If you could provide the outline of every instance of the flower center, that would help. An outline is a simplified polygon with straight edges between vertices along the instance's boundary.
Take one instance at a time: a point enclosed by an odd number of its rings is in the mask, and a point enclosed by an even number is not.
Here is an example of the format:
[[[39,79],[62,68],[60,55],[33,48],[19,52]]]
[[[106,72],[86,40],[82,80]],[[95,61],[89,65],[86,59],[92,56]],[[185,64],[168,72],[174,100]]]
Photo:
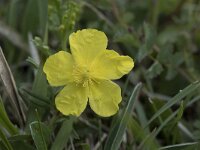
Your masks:
[[[81,66],[75,65],[73,69],[73,73],[74,81],[75,81],[77,85],[82,85],[84,87],[88,87],[89,83],[91,86],[93,83],[92,77],[91,76],[91,72],[87,67],[83,67]]]

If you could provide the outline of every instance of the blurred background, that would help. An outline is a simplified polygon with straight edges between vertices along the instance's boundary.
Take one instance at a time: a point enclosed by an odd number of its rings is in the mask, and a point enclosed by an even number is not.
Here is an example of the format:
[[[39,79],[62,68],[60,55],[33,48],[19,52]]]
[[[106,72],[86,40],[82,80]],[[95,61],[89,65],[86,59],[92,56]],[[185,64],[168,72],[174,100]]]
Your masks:
[[[170,147],[165,147],[172,145],[171,149],[178,149],[176,143],[182,149],[197,149],[198,141],[200,137],[200,105],[199,101],[200,97],[200,90],[198,81],[200,77],[200,0],[78,0],[0,0],[0,45],[14,77],[15,84],[19,95],[17,99],[21,101],[18,106],[13,105],[10,99],[9,86],[5,87],[5,82],[0,82],[0,93],[5,108],[9,118],[19,132],[19,137],[12,141],[13,134],[6,131],[4,124],[0,124],[3,133],[10,143],[11,147],[16,146],[12,149],[27,149],[27,142],[30,146],[29,149],[38,149],[37,142],[34,138],[31,123],[36,122],[49,129],[48,134],[49,138],[46,143],[46,147],[53,150],[66,149],[103,149],[109,142],[113,142],[109,131],[118,132],[114,125],[116,120],[120,120],[120,113],[126,109],[132,92],[137,83],[142,82],[143,86],[139,94],[139,98],[134,106],[134,111],[130,111],[130,119],[127,121],[120,144],[119,149],[163,149],[170,149]],[[129,74],[116,82],[122,87],[123,102],[120,106],[120,111],[117,115],[112,118],[102,118],[94,114],[89,108],[84,112],[80,118],[73,119],[69,117],[65,117],[58,113],[54,106],[54,98],[59,89],[51,88],[48,84],[42,69],[43,64],[48,56],[60,50],[69,50],[68,38],[71,33],[79,29],[85,28],[94,28],[103,31],[108,37],[109,41],[108,48],[113,49],[124,55],[128,55],[134,59],[135,63],[135,67]],[[60,148],[55,149],[54,145],[58,144],[53,144],[58,134],[62,130],[68,136]],[[17,109],[22,109],[21,115],[22,119],[21,124],[17,115],[13,110],[13,106]],[[153,119],[152,123],[147,123],[153,115],[157,115],[157,119]],[[1,81],[5,81],[5,76],[1,75]],[[185,91],[180,95],[176,96],[181,90]],[[1,135],[1,141],[6,142],[5,139]],[[1,142],[0,147],[7,147]],[[69,128],[64,130],[64,125]],[[162,114],[157,113],[162,110]],[[63,139],[60,135],[58,139]]]

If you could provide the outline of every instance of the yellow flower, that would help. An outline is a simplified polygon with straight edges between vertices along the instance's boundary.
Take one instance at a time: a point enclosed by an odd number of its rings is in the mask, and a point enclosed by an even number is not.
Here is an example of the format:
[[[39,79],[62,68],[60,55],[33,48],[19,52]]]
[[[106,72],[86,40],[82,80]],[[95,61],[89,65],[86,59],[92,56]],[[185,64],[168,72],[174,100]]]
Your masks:
[[[110,80],[118,79],[129,72],[133,68],[134,64],[133,60],[127,56],[121,56],[113,50],[107,50],[107,39],[106,35],[102,32],[95,29],[84,29],[71,34],[69,38],[70,48],[72,54],[64,51],[60,51],[57,53],[49,57],[46,61],[43,69],[46,74],[48,82],[53,86],[65,86],[57,96],[56,95],[55,103],[58,110],[65,115],[70,115],[70,114],[78,116],[83,112],[86,107],[88,101],[91,108],[95,113],[101,116],[107,117],[115,114],[119,110],[118,104],[122,101],[121,94],[121,90],[119,86]]]

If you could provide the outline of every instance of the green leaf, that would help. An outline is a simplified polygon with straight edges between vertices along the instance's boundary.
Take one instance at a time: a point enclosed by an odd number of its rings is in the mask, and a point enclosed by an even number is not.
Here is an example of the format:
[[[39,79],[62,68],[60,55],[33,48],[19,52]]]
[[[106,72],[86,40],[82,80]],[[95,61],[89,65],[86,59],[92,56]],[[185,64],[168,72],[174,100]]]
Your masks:
[[[138,147],[138,149],[140,149],[144,150],[142,149],[149,150],[149,146],[148,147],[145,145],[149,145],[149,141],[150,142],[154,141],[155,140],[154,136],[155,132],[155,128],[150,134],[146,134],[148,135],[143,139]],[[158,148],[154,148],[152,149],[156,149]],[[157,144],[156,146],[158,147]]]
[[[169,25],[171,26],[167,26],[163,31],[158,34],[158,38],[156,39],[158,39],[158,43],[161,45],[166,45],[177,42],[180,38],[180,37],[184,35],[180,35],[183,34],[184,30],[183,32],[183,28],[179,28],[181,27],[179,26]]]
[[[171,62],[173,55],[173,45],[171,44],[166,44],[161,46],[160,45],[160,49],[161,49],[158,54],[156,59],[161,63],[164,64],[169,64]]]
[[[14,28],[15,28],[17,27],[17,23],[20,22],[21,20],[20,16],[19,18],[18,16],[19,12],[21,12],[23,7],[21,6],[23,6],[23,2],[25,1],[21,0],[12,0],[14,1],[10,1],[8,16],[8,22],[9,26],[10,26]],[[20,21],[19,20],[20,18]]]
[[[182,118],[185,106],[184,105],[182,100],[181,103],[177,113],[177,116],[172,124],[172,128],[174,125],[178,125],[177,124],[181,119]]]
[[[155,119],[172,106],[177,103],[181,101],[182,99],[196,90],[200,87],[200,82],[198,81],[196,82],[195,82],[191,84],[182,90],[180,90],[180,92],[175,96],[171,99],[163,106],[156,112],[148,122],[146,126],[148,126],[151,122],[155,121],[153,120]]]
[[[2,129],[0,129],[0,138],[3,144],[6,148],[6,150],[13,150],[12,146],[11,145],[2,131]]]
[[[145,43],[147,47],[147,48],[151,48],[156,40],[155,41],[156,33],[156,32],[154,28],[152,28],[154,27],[149,24],[145,23],[144,22],[144,27],[145,39]]]
[[[71,119],[67,119],[63,122],[61,127],[54,141],[54,142],[51,147],[51,150],[63,150],[63,149],[66,145],[69,138],[73,129],[73,123],[75,118],[71,117],[69,118]]]
[[[148,25],[150,24],[144,23],[144,29],[145,37],[145,41],[140,48],[138,54],[138,61],[141,62],[146,56],[152,52],[152,48],[156,40],[156,33],[152,26]]]
[[[156,131],[154,135],[157,136],[162,129],[173,119],[174,119],[174,118],[178,113],[178,111],[176,111],[170,115],[167,119],[162,122],[162,123]]]
[[[19,133],[18,132],[17,128],[15,127],[9,119],[4,107],[1,97],[0,98],[0,117],[1,115],[0,120],[0,125],[7,130],[8,133],[12,135]]]
[[[42,123],[37,121],[34,122],[33,121],[30,125],[30,129],[32,137],[37,148],[37,150],[47,150],[47,143],[46,145],[45,134],[47,138],[49,132],[47,127]]]
[[[31,95],[31,101],[36,104],[37,105],[33,105],[30,105],[28,112],[28,117],[27,124],[28,124],[34,121],[38,120],[36,115],[35,113],[35,109],[37,109],[39,114],[39,117],[43,117],[42,116],[46,110],[47,107],[43,108],[41,108],[41,105],[45,105],[46,107],[48,104],[48,100],[50,104],[50,95],[49,91],[50,88],[47,82],[45,75],[43,71],[43,67],[41,64],[36,74],[36,76],[33,85],[31,94],[29,91],[29,95]],[[26,93],[23,94],[27,95],[28,94],[26,89]]]
[[[149,149],[151,150],[156,149],[158,148],[158,144],[154,138],[152,137],[151,133],[147,133],[139,124],[134,118],[130,118],[129,122],[128,123],[128,128],[132,134],[133,136],[136,141],[134,142],[138,142],[142,143],[142,141],[146,139],[146,140],[143,145],[143,146],[145,149]],[[150,137],[147,139],[145,138]]]
[[[33,93],[38,94],[44,97],[46,97],[48,93],[48,87],[49,87],[47,82],[46,77],[43,71],[43,65],[41,64],[38,70],[33,84],[32,91]]]
[[[37,150],[32,146],[30,145],[32,144],[22,141],[13,141],[11,142],[12,146],[12,147],[16,148],[13,150]]]
[[[31,135],[27,134],[19,134],[12,136],[7,139],[10,141],[24,141],[25,140],[32,141],[32,139]]]
[[[24,36],[27,37],[27,33],[30,32],[35,33],[39,33],[43,36],[44,36],[46,23],[47,21],[48,5],[48,1],[46,0],[29,0],[27,3],[25,13],[23,14],[25,14],[23,18],[22,29],[24,32]]]
[[[147,124],[148,120],[147,121],[146,113],[144,109],[144,107],[141,103],[140,101],[136,101],[136,105],[135,108],[137,115],[139,121],[142,127],[143,127]],[[145,128],[147,129],[145,130],[149,132],[149,128]]]
[[[173,112],[171,108],[162,113],[158,118],[160,120],[155,122],[159,126],[156,130],[154,134],[155,138],[161,131],[163,133],[161,133],[166,139],[166,143],[170,142],[168,141],[174,141],[171,143],[176,143],[180,142],[180,130],[179,130],[177,125],[182,116],[182,114],[184,110],[183,101],[181,101],[181,104],[179,108],[174,112]],[[154,99],[153,101],[152,99],[151,105],[153,106],[154,112],[157,112],[159,110],[156,108],[160,108],[165,105],[165,102],[163,101],[158,100]]]
[[[177,70],[171,65],[167,67],[167,71],[166,80],[172,80],[177,74]]]
[[[147,71],[146,74],[148,78],[153,79],[154,78],[162,73],[163,69],[162,65],[157,61],[155,61]]]
[[[127,125],[131,115],[130,115],[133,109],[135,102],[138,98],[139,93],[141,89],[142,85],[140,82],[139,84],[137,84],[133,91],[129,100],[125,108],[124,108],[122,113],[116,121],[111,128],[111,130],[108,136],[108,138],[105,145],[104,150],[115,150],[119,148],[123,137],[124,131],[125,133],[126,127]]]
[[[137,37],[132,34],[128,33],[121,32],[117,32],[115,36],[114,37],[114,42],[124,43],[122,44],[127,45],[134,47],[139,47],[140,43],[140,42],[137,38]]]
[[[37,95],[32,92],[25,89],[20,89],[20,93],[23,99],[28,102],[31,103],[32,103],[37,107],[44,107],[42,108],[46,107],[49,107],[50,105],[50,103],[46,97],[42,97],[41,95]]]

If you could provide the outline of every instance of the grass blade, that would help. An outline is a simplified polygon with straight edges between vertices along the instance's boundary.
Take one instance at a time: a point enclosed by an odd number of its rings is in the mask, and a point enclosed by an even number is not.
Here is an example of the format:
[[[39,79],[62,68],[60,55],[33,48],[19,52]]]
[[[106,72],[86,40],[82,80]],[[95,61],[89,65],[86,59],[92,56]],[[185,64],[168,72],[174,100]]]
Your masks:
[[[161,114],[172,106],[178,102],[179,102],[185,97],[193,92],[200,87],[200,82],[198,81],[196,82],[195,82],[191,84],[178,93],[178,94],[171,99],[162,107],[156,112],[148,122],[146,126],[147,126],[157,118]]]
[[[174,129],[175,125],[176,127],[183,114],[184,109],[183,102],[182,102],[179,109],[178,109],[167,117],[164,121],[162,121],[160,126],[159,127],[155,132],[154,135],[154,139],[163,129],[163,128],[170,124],[170,126],[168,127],[170,131],[173,131],[173,127]]]
[[[17,128],[15,128],[15,127],[9,119],[4,107],[1,97],[0,98],[0,117],[1,115],[0,120],[0,125],[4,128],[6,129],[9,134],[14,135],[18,133]]]
[[[160,132],[171,120],[175,118],[175,117],[178,113],[178,110],[176,111],[167,118],[159,127],[156,131],[154,135],[156,137]]]
[[[47,150],[47,145],[45,141],[44,135],[44,131],[42,130],[41,123],[37,121],[33,122],[30,124],[30,129],[32,137],[37,148],[37,150]]]
[[[3,144],[7,150],[13,150],[12,146],[11,145],[4,134],[0,128],[0,138]]]
[[[126,129],[126,127],[128,123],[130,116],[131,113],[136,100],[138,99],[138,97],[140,90],[142,86],[142,84],[140,83],[138,84],[137,84],[133,91],[129,100],[126,107],[124,108],[123,112],[119,118],[116,122],[111,129],[111,130],[108,136],[107,142],[106,142],[104,150],[115,150],[119,148],[123,137],[123,135]]]
[[[67,119],[64,121],[55,139],[53,144],[52,145],[51,150],[63,150],[64,146],[65,147],[68,140],[72,131],[73,127],[72,127],[74,120],[74,119],[72,116],[69,120]]]
[[[171,145],[163,147],[162,147],[158,150],[183,150],[183,149],[191,147],[191,150],[194,150],[194,148],[197,148],[198,142],[189,142],[191,143],[186,143]]]
[[[158,144],[156,141],[156,139],[152,138],[153,134],[144,130],[134,118],[131,118],[128,123],[128,128],[134,137],[135,141],[135,142],[144,143],[143,148],[148,149],[157,149],[159,145]]]
[[[155,139],[154,137],[156,129],[154,129],[150,134],[146,135],[145,136],[141,143],[140,144],[137,149],[140,150],[146,150],[157,149],[158,146],[156,145],[151,145],[152,144],[156,144],[154,143]],[[148,147],[150,146],[152,147],[150,148]],[[152,146],[156,146],[154,148]],[[148,144],[149,146],[147,146]]]
[[[31,91],[29,91],[25,89],[20,89],[19,92],[21,96],[24,100],[25,101],[30,102],[28,103],[32,103],[38,107],[40,107],[38,106],[45,108],[43,107],[47,108],[45,107],[50,107],[50,103],[46,97],[43,97],[39,95],[37,95]]]
[[[36,76],[33,85],[31,93],[33,94],[29,94],[33,98],[32,101],[33,102],[37,104],[41,101],[43,104],[47,104],[48,103],[43,103],[49,101],[50,103],[50,96],[48,92],[51,91],[47,88],[49,88],[49,86],[46,79],[45,74],[44,74],[42,65],[40,65],[36,74]],[[39,118],[43,116],[45,111],[47,107],[40,109],[42,108],[36,105],[30,105],[28,112],[28,118],[27,120],[28,124],[36,120],[38,116],[36,116],[35,111],[35,109],[37,109],[39,114]],[[26,90],[26,94],[25,91],[21,91],[24,93],[20,93],[26,95],[28,94]],[[41,98],[38,98],[37,100],[37,95],[40,95]],[[46,99],[48,101],[45,101]],[[44,101],[42,101],[43,99]],[[34,95],[36,96],[33,96]]]
[[[28,32],[35,33],[40,33],[40,35],[44,36],[45,28],[47,20],[48,14],[48,1],[46,0],[29,0],[26,5],[26,9],[25,9],[23,21],[22,26],[24,33],[24,34],[26,37]],[[29,17],[32,16],[31,18]],[[35,13],[36,12],[38,13]],[[38,23],[35,23],[36,22]]]

